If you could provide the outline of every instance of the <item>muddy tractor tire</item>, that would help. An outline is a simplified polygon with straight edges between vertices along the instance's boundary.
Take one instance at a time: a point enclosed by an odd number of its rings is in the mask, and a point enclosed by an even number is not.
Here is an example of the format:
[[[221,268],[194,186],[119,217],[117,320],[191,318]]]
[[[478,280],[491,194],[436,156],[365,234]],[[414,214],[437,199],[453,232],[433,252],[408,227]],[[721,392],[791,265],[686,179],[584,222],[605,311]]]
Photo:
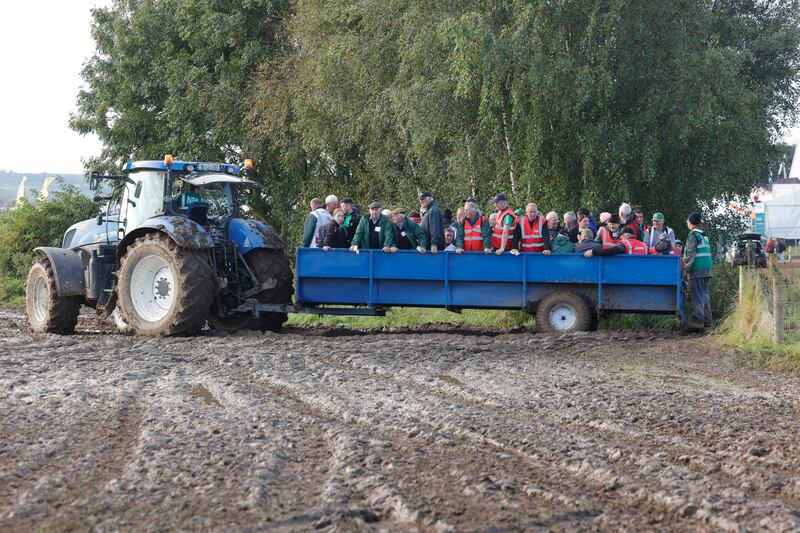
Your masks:
[[[80,296],[57,296],[55,274],[48,259],[41,259],[33,264],[29,270],[25,283],[26,303],[26,312],[31,329],[36,333],[46,333],[69,334],[73,333],[78,320],[81,302]]]
[[[538,305],[535,319],[537,331],[548,333],[571,333],[579,331],[587,331],[591,330],[593,312],[589,303],[584,297],[574,293],[563,291],[559,291],[550,294],[543,298]]]
[[[135,334],[149,336],[183,336],[196,334],[204,325],[209,315],[211,304],[216,294],[216,281],[205,252],[178,247],[166,234],[156,232],[148,234],[132,243],[122,259],[118,275],[118,307],[123,322],[129,326]]]
[[[263,289],[254,296],[259,303],[280,304],[291,303],[293,292],[293,275],[288,258],[282,250],[256,249],[245,255],[244,259],[255,275]],[[288,318],[287,313],[263,313],[256,319],[252,314],[248,313],[225,317],[213,316],[209,319],[209,325],[212,329],[229,332],[233,332],[246,329],[279,332]]]

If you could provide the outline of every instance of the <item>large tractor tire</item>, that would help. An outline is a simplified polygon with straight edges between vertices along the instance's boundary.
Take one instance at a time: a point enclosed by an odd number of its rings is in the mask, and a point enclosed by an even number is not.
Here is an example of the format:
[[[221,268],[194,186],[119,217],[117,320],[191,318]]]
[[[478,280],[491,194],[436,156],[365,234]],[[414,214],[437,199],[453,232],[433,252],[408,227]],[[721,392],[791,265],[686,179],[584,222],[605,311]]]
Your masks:
[[[74,332],[78,319],[81,302],[81,296],[57,296],[55,275],[49,260],[41,259],[31,266],[25,283],[26,299],[26,312],[31,329],[36,333],[47,333],[70,334]]]
[[[243,258],[253,272],[263,288],[255,297],[259,303],[280,304],[291,303],[293,292],[293,275],[288,258],[282,250],[254,249]],[[213,316],[209,319],[209,325],[212,329],[230,332],[247,329],[279,332],[288,318],[287,313],[263,313],[256,319],[251,313],[223,317]]]
[[[572,292],[558,291],[545,296],[538,305],[535,319],[537,331],[548,333],[571,333],[579,331],[587,331],[591,329],[593,312],[589,303],[585,298]]]
[[[123,257],[118,275],[118,306],[123,322],[130,326],[135,334],[150,336],[182,336],[195,334],[205,325],[216,290],[215,278],[205,253],[179,247],[165,234],[156,232],[148,234],[132,243]]]

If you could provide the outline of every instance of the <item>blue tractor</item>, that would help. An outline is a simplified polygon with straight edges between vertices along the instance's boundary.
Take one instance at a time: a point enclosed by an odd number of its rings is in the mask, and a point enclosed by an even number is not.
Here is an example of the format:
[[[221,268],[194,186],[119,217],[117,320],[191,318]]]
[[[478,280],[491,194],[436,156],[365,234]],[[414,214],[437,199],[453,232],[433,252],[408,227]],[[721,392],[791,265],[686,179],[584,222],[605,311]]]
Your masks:
[[[113,191],[97,218],[79,222],[66,231],[61,248],[47,247],[36,248],[42,257],[30,268],[26,283],[26,312],[33,332],[73,333],[82,304],[96,309],[101,316],[112,317],[120,330],[151,336],[193,335],[206,325],[229,332],[242,329],[280,330],[287,317],[285,312],[258,312],[258,304],[290,304],[293,292],[293,276],[282,239],[272,227],[245,215],[244,193],[258,185],[247,178],[253,163],[247,159],[244,170],[233,164],[174,161],[170,154],[162,161],[139,161],[126,164],[121,175],[109,176],[91,175],[90,186],[96,191],[105,180],[114,183]]]

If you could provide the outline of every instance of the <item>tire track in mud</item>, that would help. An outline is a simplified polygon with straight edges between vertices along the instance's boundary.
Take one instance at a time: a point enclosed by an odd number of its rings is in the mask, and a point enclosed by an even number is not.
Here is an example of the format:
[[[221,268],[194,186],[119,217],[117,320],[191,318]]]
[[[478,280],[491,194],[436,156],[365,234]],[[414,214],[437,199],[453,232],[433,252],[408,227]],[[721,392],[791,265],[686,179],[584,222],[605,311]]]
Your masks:
[[[543,498],[548,500],[550,509],[533,523],[541,525],[592,519],[602,514],[602,509],[610,504],[597,498],[593,502],[586,496],[598,487],[592,486],[575,487],[574,480],[562,480],[563,472],[553,470],[549,465],[539,462],[531,463],[528,456],[475,433],[455,430],[452,434],[444,432],[444,439],[440,438],[435,429],[427,432],[427,436],[419,437],[422,431],[418,428],[409,429],[389,424],[372,425],[371,421],[332,406],[332,402],[323,402],[299,389],[290,382],[275,377],[255,376],[270,392],[281,394],[314,410],[360,426],[373,433],[385,434],[385,439],[395,442],[407,442],[402,448],[416,450],[426,438],[439,445],[445,450],[452,450],[451,454],[439,457],[428,468],[436,469],[438,464],[453,463],[453,455],[460,456],[466,448],[474,454],[469,456],[469,463],[453,471],[441,471],[439,477],[448,478],[463,492],[476,497],[473,505],[485,512],[487,502],[484,498],[493,491],[510,490],[511,499],[517,499],[515,481],[510,481],[527,468],[527,478],[537,480],[537,486],[547,477],[552,485],[547,491],[537,487],[524,487],[527,498],[525,512],[532,514]],[[606,524],[621,527],[634,519],[622,509],[618,509],[613,518],[601,517]],[[487,452],[485,445],[497,447],[487,462],[480,464]],[[506,471],[503,479],[493,479],[494,472],[501,469]],[[483,517],[476,515],[469,518],[468,523],[479,523]],[[509,461],[508,450],[520,456],[517,461]],[[509,497],[505,492],[505,500],[498,503],[498,507],[507,506]],[[551,516],[552,508],[560,506],[561,512]],[[425,450],[425,454],[435,454],[433,446]],[[497,463],[515,462],[507,468]],[[425,503],[418,505],[423,511],[416,512],[424,514]],[[418,470],[422,465],[415,461],[414,468]],[[514,507],[517,513],[522,505],[517,503]],[[461,495],[456,494],[455,499],[462,499]],[[510,521],[516,513],[507,517]]]
[[[143,339],[106,335],[32,337],[0,329],[0,385],[1,428],[25,437],[1,443],[0,456],[28,466],[16,486],[0,493],[0,529],[56,528],[69,523],[102,529],[151,528],[210,529],[235,524],[235,528],[303,530],[499,528],[614,529],[666,529],[797,528],[797,497],[791,481],[797,469],[797,380],[736,368],[731,354],[688,356],[704,346],[694,339],[657,338],[649,347],[603,335],[556,338],[525,334],[451,335],[411,331],[399,334],[275,335],[208,336],[191,339]],[[129,413],[119,432],[127,447],[83,448],[96,465],[82,473],[93,495],[57,487],[41,493],[62,505],[35,504],[27,518],[6,519],[10,507],[36,486],[46,487],[48,472],[71,472],[80,468],[80,446],[53,448],[54,444],[102,434],[88,419],[105,402],[108,413]],[[51,406],[54,423],[46,443],[31,438],[30,399],[36,406]],[[73,405],[42,402],[60,390],[84,395]],[[54,449],[52,465],[30,459]],[[753,381],[760,390],[738,390]],[[10,471],[0,463],[0,479]],[[675,353],[688,359],[675,364]]]
[[[613,461],[601,460],[599,466],[593,465],[585,459],[579,464],[562,464],[563,468],[575,474],[608,481],[612,487],[632,500],[631,504],[642,506],[643,495],[638,490],[628,494],[615,487],[626,477],[624,484],[629,485],[635,482],[646,482],[654,469],[671,471],[677,480],[697,478],[696,472],[688,470],[685,459],[675,463],[663,450],[665,442],[652,439],[647,435],[640,439],[626,431],[609,432],[601,426],[595,426],[592,431],[582,427],[573,428],[574,432],[573,439],[580,434],[582,447],[589,449],[598,447],[598,441],[613,432],[616,442],[622,437],[626,448],[623,459],[618,441],[611,449],[611,454],[617,454]],[[667,486],[663,491],[653,493],[650,499],[654,504],[685,518],[694,514],[719,527],[728,528],[735,527],[732,523],[699,507],[710,498],[713,503],[715,492],[729,492],[738,490],[720,476],[712,476],[714,482],[705,498],[698,502],[696,498],[683,499],[674,495],[675,486]],[[762,500],[756,503],[768,508],[767,500],[774,498],[774,494],[756,490],[751,486],[746,495],[742,493],[728,497],[745,502],[757,496]],[[418,380],[400,381],[398,377],[386,373],[384,377],[400,384],[419,388],[426,384]],[[795,525],[794,514],[784,506],[781,512],[780,506],[776,509],[787,521],[783,525]],[[537,423],[542,433],[564,420],[548,419],[546,424]],[[518,411],[502,413],[509,419],[514,419]],[[443,391],[422,388],[422,392],[428,393],[432,392],[441,395]],[[496,445],[503,449],[509,445],[497,440]],[[714,473],[707,470],[700,474],[708,477]],[[374,361],[370,361],[371,373],[375,373]],[[682,450],[676,457],[684,458],[686,450]],[[523,449],[515,448],[518,453],[525,453]],[[655,449],[647,451],[648,446]],[[365,370],[356,366],[357,370]]]

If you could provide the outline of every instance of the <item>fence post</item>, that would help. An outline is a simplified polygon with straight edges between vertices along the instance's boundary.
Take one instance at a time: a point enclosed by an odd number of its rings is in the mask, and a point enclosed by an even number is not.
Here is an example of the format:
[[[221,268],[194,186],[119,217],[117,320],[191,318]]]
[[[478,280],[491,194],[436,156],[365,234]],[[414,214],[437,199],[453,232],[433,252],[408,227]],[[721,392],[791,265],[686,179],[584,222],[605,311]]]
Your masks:
[[[783,342],[784,332],[784,291],[781,274],[777,267],[777,254],[770,254],[770,271],[772,279],[773,312],[774,324],[774,341],[777,345]]]
[[[744,291],[745,281],[746,265],[739,265],[739,277],[738,296],[739,306],[743,305],[744,299]]]

